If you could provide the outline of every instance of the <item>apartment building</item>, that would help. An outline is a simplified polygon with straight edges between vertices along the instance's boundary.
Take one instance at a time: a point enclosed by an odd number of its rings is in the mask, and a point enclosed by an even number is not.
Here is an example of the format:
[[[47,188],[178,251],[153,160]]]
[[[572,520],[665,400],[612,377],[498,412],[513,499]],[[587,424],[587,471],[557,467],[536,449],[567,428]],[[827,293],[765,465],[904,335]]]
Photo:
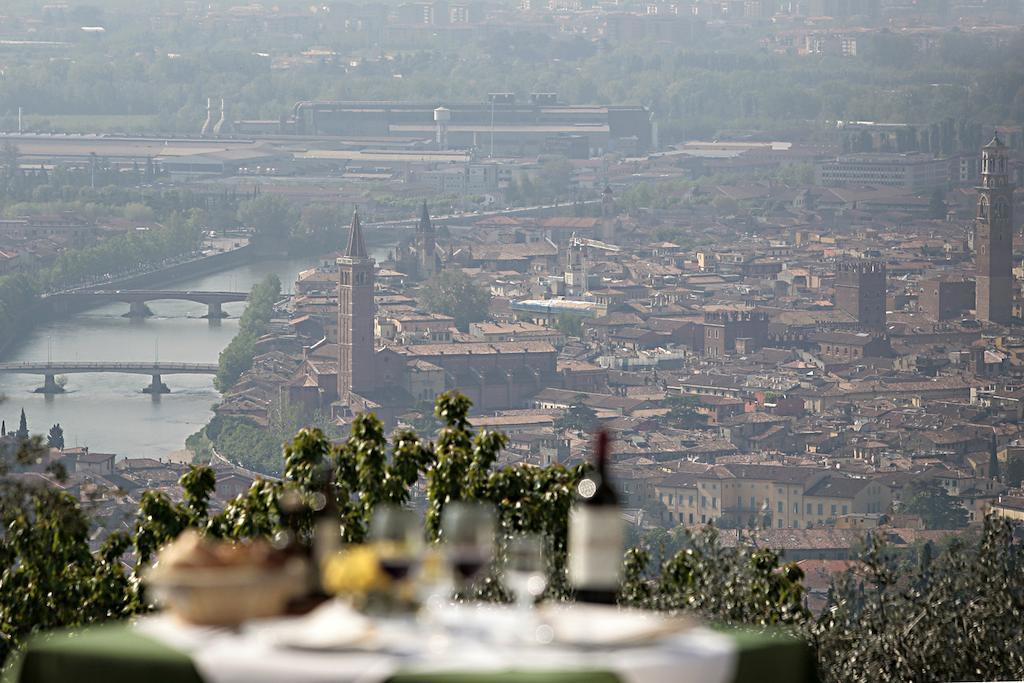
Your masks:
[[[851,477],[820,468],[735,464],[707,466],[685,463],[681,471],[673,473],[654,485],[655,496],[664,507],[665,521],[670,524],[694,525],[711,523],[727,527],[811,528],[833,523],[837,517],[854,513],[879,513],[888,511],[892,502],[892,491],[886,484],[873,479]]]

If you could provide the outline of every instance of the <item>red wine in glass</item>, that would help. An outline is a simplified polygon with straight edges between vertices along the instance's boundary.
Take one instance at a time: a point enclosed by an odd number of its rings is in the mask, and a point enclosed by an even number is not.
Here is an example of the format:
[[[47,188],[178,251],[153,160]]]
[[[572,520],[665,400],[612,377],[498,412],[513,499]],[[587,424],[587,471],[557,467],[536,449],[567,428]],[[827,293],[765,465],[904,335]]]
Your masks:
[[[381,568],[393,581],[401,581],[407,578],[412,568],[412,563],[411,558],[393,557],[381,558],[379,562]]]
[[[462,581],[467,582],[472,581],[476,576],[480,574],[487,564],[488,558],[482,553],[469,551],[471,552],[461,552],[454,554],[451,560],[452,567],[457,575]]]

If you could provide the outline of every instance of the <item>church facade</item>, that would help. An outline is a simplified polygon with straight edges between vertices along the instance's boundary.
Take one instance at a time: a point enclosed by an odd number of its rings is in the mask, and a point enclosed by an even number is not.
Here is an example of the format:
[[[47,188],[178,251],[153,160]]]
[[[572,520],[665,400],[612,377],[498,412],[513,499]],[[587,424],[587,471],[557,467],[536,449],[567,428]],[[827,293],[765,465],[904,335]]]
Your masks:
[[[441,391],[456,389],[467,395],[473,402],[476,410],[490,411],[527,406],[532,395],[557,382],[557,351],[549,342],[476,342],[415,344],[377,347],[374,335],[374,261],[368,256],[358,214],[353,214],[347,249],[337,260],[338,282],[338,360],[336,415],[345,416],[361,412],[373,412],[388,424],[393,424],[397,417],[434,398]],[[433,247],[433,230],[428,231],[429,217],[425,208],[417,233],[417,247]]]

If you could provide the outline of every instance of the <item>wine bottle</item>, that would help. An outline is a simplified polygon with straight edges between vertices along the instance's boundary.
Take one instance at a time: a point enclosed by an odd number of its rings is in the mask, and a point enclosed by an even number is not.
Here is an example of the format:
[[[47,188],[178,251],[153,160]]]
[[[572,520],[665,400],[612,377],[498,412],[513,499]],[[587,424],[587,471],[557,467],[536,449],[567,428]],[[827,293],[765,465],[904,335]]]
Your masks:
[[[340,550],[342,544],[340,512],[337,502],[333,478],[325,472],[320,493],[323,498],[323,504],[314,512],[312,542],[312,573],[315,578],[314,593],[323,594],[321,578],[325,561]]]
[[[625,530],[617,495],[611,485],[607,468],[610,438],[607,430],[600,430],[596,439],[593,468],[577,487],[577,498],[570,512],[568,535],[568,565],[569,581],[579,601],[606,604],[615,604],[621,583],[624,555]]]

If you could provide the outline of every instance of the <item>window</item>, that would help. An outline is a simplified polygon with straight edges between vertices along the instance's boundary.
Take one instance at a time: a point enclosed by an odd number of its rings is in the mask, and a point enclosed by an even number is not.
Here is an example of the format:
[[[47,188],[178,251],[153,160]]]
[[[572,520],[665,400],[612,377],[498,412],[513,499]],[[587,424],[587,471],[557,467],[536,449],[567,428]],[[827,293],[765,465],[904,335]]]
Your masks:
[[[831,504],[831,515],[834,516],[837,514],[837,507],[834,503],[832,506]]]
[[[707,504],[707,500],[705,496],[701,496],[701,503],[700,503],[702,508],[705,508]]]
[[[784,512],[784,505],[782,501],[778,501],[777,504],[777,509],[780,514]]]
[[[671,505],[673,504],[673,496],[674,495],[670,494],[668,496],[668,504]]]
[[[844,515],[848,514],[848,507],[847,505],[843,505],[842,508],[842,514]]]
[[[794,503],[793,506],[793,514],[795,515],[799,515],[799,503]]]
[[[823,509],[823,504],[819,503],[817,507],[817,513],[818,515],[822,515],[824,514]]]
[[[753,511],[757,509],[756,500],[754,496],[750,496],[750,507]]]
[[[779,529],[782,529],[783,527],[783,520],[781,519],[779,519],[777,525]]]
[[[713,509],[717,509],[717,497],[712,497],[712,507]]]
[[[807,502],[806,507],[806,514],[808,515],[812,514],[812,504]]]
[[[737,510],[742,510],[743,508],[743,502],[742,497],[738,497],[737,500]]]
[[[689,524],[693,524],[694,522],[694,515],[691,511],[691,513],[689,513]]]
[[[691,495],[689,496],[688,497],[688,505],[692,507],[694,503],[694,497],[695,496]]]

